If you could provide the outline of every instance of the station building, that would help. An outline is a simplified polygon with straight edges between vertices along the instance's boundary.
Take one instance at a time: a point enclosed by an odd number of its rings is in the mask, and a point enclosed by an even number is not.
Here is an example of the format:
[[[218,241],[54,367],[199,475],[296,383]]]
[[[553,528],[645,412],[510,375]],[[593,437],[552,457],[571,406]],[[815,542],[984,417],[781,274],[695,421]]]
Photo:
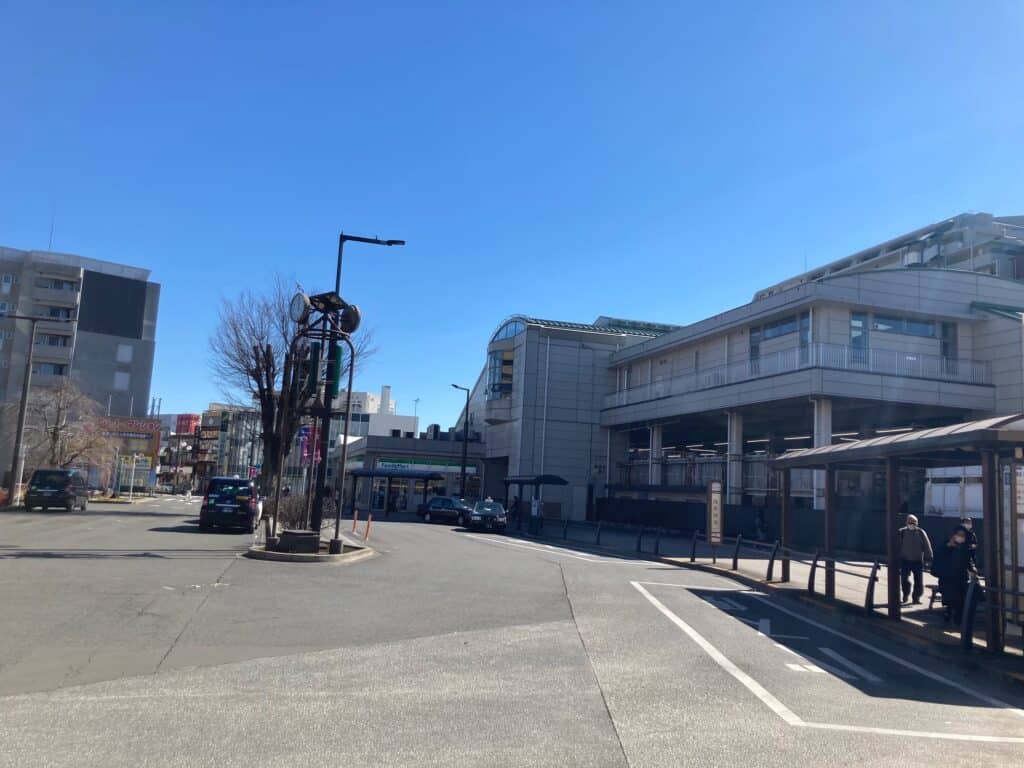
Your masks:
[[[488,344],[485,364],[474,389],[467,418],[483,435],[486,492],[503,496],[502,477],[552,473],[569,481],[566,486],[541,489],[546,513],[580,519],[591,513],[595,497],[612,496],[671,501],[702,500],[709,479],[724,482],[730,504],[768,505],[778,493],[778,478],[767,462],[784,451],[1024,411],[1024,216],[1000,217],[982,213],[958,215],[894,238],[757,292],[749,303],[687,325],[675,326],[599,318],[591,325],[514,316],[501,323]],[[839,474],[837,494],[868,505],[884,490],[872,473]],[[822,506],[824,472],[793,470],[792,493],[806,507]],[[903,480],[920,486],[905,489],[909,498],[924,499],[925,476]]]

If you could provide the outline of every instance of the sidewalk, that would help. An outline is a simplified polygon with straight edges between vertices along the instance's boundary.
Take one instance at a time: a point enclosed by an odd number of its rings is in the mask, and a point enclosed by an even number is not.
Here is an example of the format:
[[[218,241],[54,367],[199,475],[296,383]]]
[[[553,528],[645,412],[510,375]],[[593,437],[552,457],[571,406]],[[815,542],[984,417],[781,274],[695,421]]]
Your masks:
[[[961,649],[959,626],[944,625],[941,601],[936,599],[933,607],[929,609],[930,586],[937,585],[937,579],[926,572],[924,579],[925,589],[921,604],[903,604],[901,621],[889,621],[886,616],[888,574],[886,564],[881,562],[875,587],[873,616],[864,615],[865,596],[873,563],[860,561],[837,561],[835,602],[824,598],[825,580],[824,562],[819,563],[815,579],[815,594],[811,595],[807,589],[811,565],[791,559],[789,582],[781,583],[782,567],[781,559],[775,562],[772,582],[765,581],[771,545],[763,542],[765,548],[742,546],[735,571],[731,570],[735,542],[720,545],[715,554],[705,541],[698,539],[693,564],[689,560],[693,542],[689,535],[664,534],[659,538],[654,529],[646,529],[637,546],[639,531],[621,526],[602,526],[598,544],[597,525],[588,523],[571,523],[566,530],[561,522],[547,520],[541,536],[547,539],[620,553],[630,553],[655,558],[666,563],[705,570],[736,578],[749,584],[833,613],[858,626],[893,640],[909,644],[925,653],[1024,685],[1024,646],[1021,626],[1008,624],[1006,628],[1006,654],[997,657],[986,654],[983,624],[980,620],[975,633],[975,651],[968,654]],[[509,532],[518,533],[517,527],[512,525]]]

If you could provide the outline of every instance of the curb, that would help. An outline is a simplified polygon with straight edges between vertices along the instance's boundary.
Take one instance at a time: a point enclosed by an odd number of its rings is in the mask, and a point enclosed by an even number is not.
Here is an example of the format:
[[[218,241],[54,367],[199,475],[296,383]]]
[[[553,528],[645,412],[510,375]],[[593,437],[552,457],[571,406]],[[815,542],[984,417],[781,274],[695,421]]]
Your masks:
[[[335,555],[327,553],[309,554],[266,551],[264,547],[253,546],[245,553],[245,557],[256,560],[298,563],[328,563],[341,565],[348,564],[371,558],[377,554],[375,550],[367,547],[358,548],[354,551]]]
[[[958,647],[940,644],[888,621],[880,615],[864,616],[863,607],[838,601],[832,604],[823,598],[813,597],[798,589],[780,588],[773,582],[767,582],[731,569],[711,564],[680,562],[681,558],[676,559],[644,552],[635,553],[600,545],[546,536],[533,536],[518,532],[517,537],[532,540],[545,540],[580,545],[599,551],[631,557],[728,577],[754,588],[770,589],[772,594],[830,614],[845,624],[859,628],[884,639],[899,642],[935,659],[955,664],[963,670],[981,674],[997,682],[1009,683],[1015,687],[1024,688],[1024,673],[995,668],[982,662],[987,656],[987,651],[977,650],[966,653]]]

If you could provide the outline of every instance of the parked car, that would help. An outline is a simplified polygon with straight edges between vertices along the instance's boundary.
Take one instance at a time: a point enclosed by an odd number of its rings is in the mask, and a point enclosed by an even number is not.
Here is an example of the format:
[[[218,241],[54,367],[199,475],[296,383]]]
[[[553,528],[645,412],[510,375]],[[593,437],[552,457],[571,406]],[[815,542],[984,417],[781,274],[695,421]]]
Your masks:
[[[199,528],[206,531],[214,526],[233,527],[240,527],[250,532],[254,532],[260,520],[260,509],[259,498],[253,481],[235,477],[213,477],[209,482],[199,513]]]
[[[469,516],[464,523],[465,527],[469,529],[491,530],[503,532],[507,524],[507,514],[503,504],[489,500],[476,502]]]
[[[423,518],[424,522],[446,522],[464,525],[472,511],[472,507],[463,500],[457,497],[445,497],[439,496],[430,499],[418,508],[417,514]]]
[[[50,508],[61,509],[70,512],[77,508],[85,512],[88,504],[88,487],[81,474],[74,470],[54,469],[36,469],[33,474],[24,498],[25,510],[31,510],[37,507],[44,511]]]

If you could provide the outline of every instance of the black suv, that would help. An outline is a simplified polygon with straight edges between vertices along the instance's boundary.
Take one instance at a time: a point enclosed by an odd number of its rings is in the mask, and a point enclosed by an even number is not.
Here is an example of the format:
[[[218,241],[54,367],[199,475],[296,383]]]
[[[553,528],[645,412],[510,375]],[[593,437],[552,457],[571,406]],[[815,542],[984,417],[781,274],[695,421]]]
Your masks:
[[[225,477],[214,477],[209,481],[199,514],[199,529],[207,530],[215,525],[229,527],[241,527],[250,532],[254,532],[259,522],[259,499],[254,483],[248,479]]]
[[[44,511],[50,508],[62,509],[71,513],[76,507],[86,512],[88,501],[88,490],[84,479],[77,471],[58,469],[36,469],[33,474],[25,494],[24,505],[27,512],[37,506]]]

